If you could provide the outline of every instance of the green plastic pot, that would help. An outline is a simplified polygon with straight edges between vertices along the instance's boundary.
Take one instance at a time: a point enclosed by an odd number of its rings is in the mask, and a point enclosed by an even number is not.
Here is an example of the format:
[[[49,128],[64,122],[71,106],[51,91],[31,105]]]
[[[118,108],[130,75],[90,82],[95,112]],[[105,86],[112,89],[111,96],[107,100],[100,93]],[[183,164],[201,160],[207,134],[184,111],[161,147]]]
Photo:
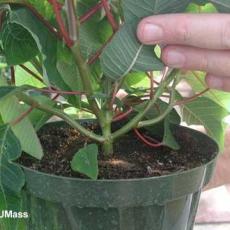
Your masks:
[[[23,167],[26,178],[26,186],[23,192],[23,199],[24,209],[28,211],[30,217],[27,222],[27,229],[30,230],[192,230],[202,188],[208,183],[213,173],[214,168],[218,151],[218,147],[210,138],[203,134],[187,128],[181,127],[177,127],[175,132],[186,131],[193,138],[197,138],[201,144],[200,149],[207,152],[207,149],[213,149],[210,155],[212,159],[207,163],[201,166],[185,172],[180,172],[165,176],[141,179],[113,180],[101,180],[95,181],[83,179],[71,178],[56,176],[36,171]],[[204,145],[201,143],[209,143]]]

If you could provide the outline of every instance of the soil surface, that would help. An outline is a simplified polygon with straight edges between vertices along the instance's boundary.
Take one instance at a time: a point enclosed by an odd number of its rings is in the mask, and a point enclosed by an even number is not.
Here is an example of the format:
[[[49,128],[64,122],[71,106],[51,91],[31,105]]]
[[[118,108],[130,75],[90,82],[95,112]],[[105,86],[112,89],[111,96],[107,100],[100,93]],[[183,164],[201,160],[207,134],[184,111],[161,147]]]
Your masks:
[[[177,135],[178,142],[181,146],[181,150],[175,151],[166,147],[154,148],[147,146],[138,139],[133,132],[131,132],[120,139],[114,146],[114,153],[109,159],[105,159],[101,153],[98,155],[99,165],[99,179],[116,179],[139,178],[158,176],[166,175],[174,172],[183,171],[199,166],[204,163],[208,162],[216,153],[214,152],[215,146],[212,145],[205,139],[200,147],[200,138],[195,138],[188,132],[183,129]],[[62,127],[49,125],[41,129],[38,134],[43,147],[45,155],[41,161],[36,160],[24,153],[20,159],[21,164],[30,168],[43,172],[58,175],[70,177],[87,178],[87,177],[79,173],[72,171],[70,166],[70,162],[77,151],[86,144],[92,143],[89,139],[83,136],[76,130],[68,126]],[[98,132],[97,128],[87,123],[87,128],[96,130]],[[202,151],[205,147],[206,151]]]

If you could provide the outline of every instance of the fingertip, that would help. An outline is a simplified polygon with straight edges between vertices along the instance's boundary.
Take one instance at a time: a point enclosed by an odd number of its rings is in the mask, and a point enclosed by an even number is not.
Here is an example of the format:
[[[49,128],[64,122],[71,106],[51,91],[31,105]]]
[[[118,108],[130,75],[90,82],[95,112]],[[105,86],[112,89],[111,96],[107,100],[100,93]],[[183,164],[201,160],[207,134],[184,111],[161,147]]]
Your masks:
[[[184,68],[186,63],[186,57],[180,48],[173,46],[166,46],[166,47],[162,49],[162,51],[161,58],[164,64],[170,67],[175,68]]]
[[[144,38],[143,34],[145,23],[146,25],[145,19],[141,20],[138,24],[137,29],[137,36],[138,40],[142,43],[144,43]]]
[[[163,63],[167,65],[167,55],[170,50],[170,47],[168,46],[164,46],[166,47],[161,48],[161,59],[163,62]]]
[[[164,32],[162,27],[153,21],[153,19],[150,20],[150,18],[146,18],[139,22],[137,29],[137,36],[140,42],[147,45],[153,45],[158,44],[162,42],[164,36]]]
[[[221,90],[224,90],[225,86],[224,84],[224,80],[220,77],[219,77],[212,75],[208,74],[205,79],[207,86],[210,88]]]

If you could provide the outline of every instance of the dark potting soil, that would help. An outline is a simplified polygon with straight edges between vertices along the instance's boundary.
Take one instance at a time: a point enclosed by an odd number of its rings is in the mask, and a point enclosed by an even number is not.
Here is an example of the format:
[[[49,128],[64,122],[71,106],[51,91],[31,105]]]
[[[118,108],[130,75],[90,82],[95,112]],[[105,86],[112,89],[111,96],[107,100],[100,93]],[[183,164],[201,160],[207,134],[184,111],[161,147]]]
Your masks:
[[[199,166],[209,161],[216,153],[214,152],[215,146],[207,147],[211,144],[206,139],[202,141],[202,146],[206,146],[206,152],[200,149],[200,141],[195,138],[187,131],[183,130],[177,134],[181,148],[177,152],[167,147],[153,148],[147,146],[139,140],[133,132],[131,132],[121,138],[114,146],[114,153],[109,159],[105,159],[101,153],[98,155],[99,165],[99,179],[117,179],[140,178],[166,175],[174,172],[183,171]],[[71,170],[70,163],[75,153],[86,144],[93,143],[88,138],[83,136],[76,130],[68,126],[53,126],[49,125],[39,131],[38,135],[44,150],[44,158],[40,161],[36,160],[24,153],[20,159],[21,164],[30,168],[43,172],[62,176],[84,178],[88,178],[85,176]],[[93,129],[97,129],[93,126],[88,124],[86,128]]]

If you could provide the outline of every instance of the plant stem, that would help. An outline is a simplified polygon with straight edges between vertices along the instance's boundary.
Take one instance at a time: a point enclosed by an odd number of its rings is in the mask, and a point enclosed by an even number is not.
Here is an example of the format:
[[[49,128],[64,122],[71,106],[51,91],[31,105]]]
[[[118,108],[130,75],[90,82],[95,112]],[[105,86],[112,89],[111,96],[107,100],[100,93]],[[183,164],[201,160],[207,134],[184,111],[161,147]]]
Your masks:
[[[206,88],[206,89],[199,93],[198,93],[191,97],[182,99],[182,100],[175,102],[175,105],[179,105],[179,106],[183,105],[187,103],[189,103],[193,101],[204,94],[210,90],[210,88]]]
[[[62,36],[65,42],[68,47],[72,47],[74,43],[73,44],[73,40],[70,37],[67,30],[66,30],[64,22],[61,15],[61,10],[59,5],[57,1],[58,0],[49,0],[49,1],[53,8],[54,14],[55,12],[56,20],[57,22]]]
[[[102,6],[102,2],[97,3],[93,8],[92,8],[83,15],[80,17],[80,23],[83,24],[85,22],[95,14],[101,9],[103,5]]]
[[[176,85],[178,84],[179,78],[177,75],[176,78],[173,83],[171,90],[171,94],[168,107],[167,108],[161,115],[153,119],[139,122],[137,127],[140,128],[153,125],[161,121],[162,120],[170,113],[174,106],[174,102],[176,90],[175,89]]]
[[[152,100],[149,101],[149,102],[143,111],[139,113],[130,121],[124,126],[120,129],[113,133],[112,138],[113,140],[118,138],[131,130],[131,129],[136,128],[138,127],[138,123],[152,107],[156,102],[158,98],[162,95],[166,86],[171,82],[172,78],[176,76],[178,72],[178,70],[173,70],[167,78],[167,79],[162,82],[157,89]],[[161,115],[159,118],[155,118],[158,119],[162,119]]]
[[[0,31],[2,29],[3,21],[5,15],[5,11],[4,10],[0,10]]]
[[[130,108],[125,112],[123,112],[114,117],[113,122],[116,122],[124,119],[133,112],[133,108],[132,107]]]
[[[39,81],[43,83],[45,82],[43,80],[42,77],[39,76],[24,65],[22,64],[18,65],[25,71],[31,75]]]
[[[105,141],[105,138],[92,132],[91,132],[78,123],[77,121],[73,119],[62,111],[51,107],[47,105],[43,104],[41,104],[35,100],[23,93],[19,92],[17,95],[19,99],[28,104],[38,109],[57,116],[57,117],[61,118],[69,124],[74,128],[78,130],[81,133],[96,141],[101,143]]]
[[[119,26],[118,25],[111,11],[110,10],[110,5],[108,1],[109,0],[101,0],[102,3],[107,17],[109,22],[110,23],[113,30],[115,32],[117,31]]]
[[[65,2],[67,14],[68,30],[69,35],[70,39],[74,42],[73,43],[77,40],[77,28],[76,21],[75,17],[76,19],[75,10],[75,4],[73,0],[66,0]]]
[[[110,155],[113,151],[113,144],[111,132],[111,127],[113,116],[112,111],[109,110],[109,108],[100,108],[94,96],[94,92],[92,84],[89,66],[86,60],[84,60],[81,52],[80,43],[80,39],[78,35],[74,45],[71,49],[75,59],[80,75],[85,93],[89,104],[91,108],[91,109],[96,116],[99,122],[100,126],[102,130],[103,137],[103,151],[106,156]],[[69,27],[74,26],[77,30],[77,35],[79,34],[80,22],[79,20],[78,22],[76,17],[72,17],[71,20],[73,21],[69,22]],[[70,13],[67,9],[67,15]],[[70,28],[69,28],[69,30],[74,30]]]
[[[14,120],[10,122],[11,126],[14,126],[21,122],[24,118],[25,118],[33,111],[34,107],[32,105],[29,109],[22,113],[19,117]]]
[[[35,58],[33,58],[30,62],[31,64],[40,75],[42,75],[43,72],[42,65],[38,59],[37,58],[36,56]],[[42,60],[42,57],[41,58]]]
[[[113,143],[111,130],[112,118],[113,114],[111,113],[113,112],[107,111],[105,113],[105,120],[104,120],[102,125],[101,125],[103,136],[105,139],[105,140],[102,147],[103,147],[103,153],[106,155],[104,156],[108,156],[113,153]]]
[[[153,119],[139,122],[137,126],[137,128],[140,128],[153,125],[159,122],[165,118],[171,111],[173,109],[173,105],[171,103],[164,112],[159,116]]]
[[[147,145],[150,147],[156,148],[158,147],[160,147],[164,144],[160,143],[162,142],[156,143],[151,142],[147,139],[151,139],[148,137],[148,138],[141,134],[138,130],[139,129],[134,129],[134,131],[138,138],[142,141]]]
[[[99,58],[107,44],[111,41],[114,35],[113,35],[101,46],[103,47],[101,47],[94,53],[92,57],[90,57],[87,63],[90,64],[92,64]]]
[[[69,30],[74,31],[76,30],[76,34],[77,38],[74,45],[70,48],[74,56],[80,75],[84,90],[85,91],[88,102],[92,110],[98,119],[100,124],[103,119],[103,116],[95,98],[94,97],[94,92],[91,79],[89,67],[86,61],[83,59],[80,46],[79,30],[80,24],[76,17],[69,17],[71,16],[69,15],[73,13],[68,10],[67,11],[67,16],[69,19],[71,18],[71,23],[69,20]],[[72,3],[72,7],[74,7],[74,4],[72,0],[69,1]],[[73,27],[75,28],[70,28]]]
[[[14,66],[12,66],[10,67],[11,79],[11,84],[14,85],[15,85],[16,81],[15,76],[15,70]]]
[[[59,33],[57,32],[56,28],[53,28],[55,27],[39,13],[30,3],[26,3],[25,1],[19,2],[16,0],[5,0],[0,2],[2,3],[0,4],[12,4],[20,6],[23,6],[29,9],[38,19],[39,20],[47,27],[47,29],[57,37],[60,39],[61,39],[61,37]]]
[[[81,53],[80,46],[79,44],[75,44],[71,49],[74,55],[76,63],[77,64],[81,79],[83,84],[84,90],[86,93],[87,99],[94,113],[99,120],[99,123],[102,119],[103,120],[101,111],[94,96],[91,78],[90,77],[90,72],[87,64],[83,59]]]
[[[57,90],[52,88],[50,89],[34,89],[37,91],[48,93],[58,93],[60,95],[85,95],[85,93],[80,91],[67,91]]]

